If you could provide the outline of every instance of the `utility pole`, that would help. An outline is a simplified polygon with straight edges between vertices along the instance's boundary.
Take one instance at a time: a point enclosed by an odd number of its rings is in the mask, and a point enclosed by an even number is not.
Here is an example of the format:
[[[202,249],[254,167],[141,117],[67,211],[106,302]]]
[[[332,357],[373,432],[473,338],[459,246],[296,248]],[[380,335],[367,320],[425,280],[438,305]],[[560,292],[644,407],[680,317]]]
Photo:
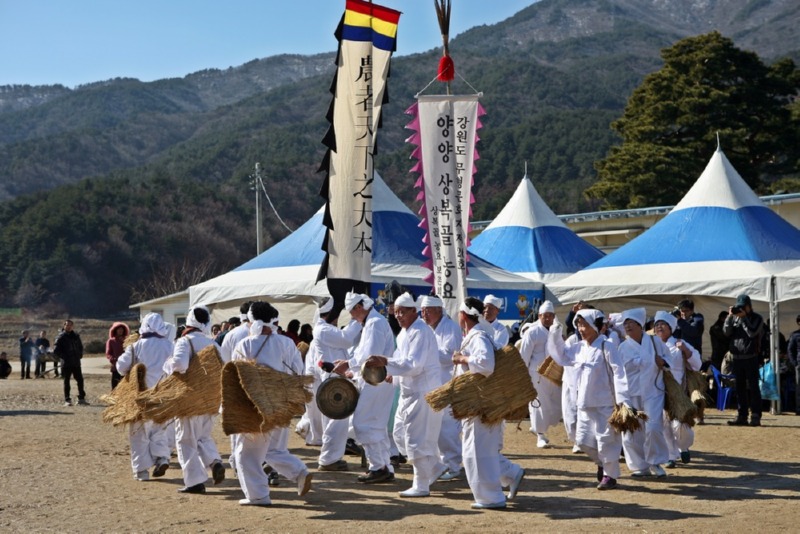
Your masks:
[[[255,163],[255,174],[253,177],[253,188],[255,192],[256,200],[256,245],[257,251],[256,255],[260,255],[262,251],[262,223],[260,199],[262,183],[260,168],[260,163]]]

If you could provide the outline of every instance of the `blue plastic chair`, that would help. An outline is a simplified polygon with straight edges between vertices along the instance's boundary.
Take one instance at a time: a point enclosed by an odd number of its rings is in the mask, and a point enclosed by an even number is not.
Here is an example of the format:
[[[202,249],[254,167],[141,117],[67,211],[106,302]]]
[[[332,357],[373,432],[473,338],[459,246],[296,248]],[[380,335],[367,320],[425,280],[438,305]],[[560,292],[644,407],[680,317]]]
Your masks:
[[[715,366],[711,365],[710,368],[712,371],[717,393],[716,406],[719,411],[724,411],[727,406],[728,402],[731,398],[732,394],[735,394],[734,388],[725,386],[722,381],[724,379],[735,379],[734,375],[726,375],[721,373]]]

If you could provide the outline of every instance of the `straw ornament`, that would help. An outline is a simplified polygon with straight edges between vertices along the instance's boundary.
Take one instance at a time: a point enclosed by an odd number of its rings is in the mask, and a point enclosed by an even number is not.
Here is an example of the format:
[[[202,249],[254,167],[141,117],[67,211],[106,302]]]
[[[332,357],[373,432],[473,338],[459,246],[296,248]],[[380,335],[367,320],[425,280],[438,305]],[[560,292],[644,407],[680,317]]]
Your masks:
[[[689,426],[694,426],[697,409],[695,405],[681,386],[674,378],[670,370],[664,369],[663,372],[665,388],[665,409],[668,415],[669,419],[679,421]]]
[[[452,405],[454,419],[462,419],[472,417],[480,417],[482,423],[489,425],[499,424],[504,420],[519,420],[523,409],[527,415],[527,405],[536,399],[537,393],[531,382],[529,373],[517,349],[510,345],[495,351],[495,371],[489,376],[468,372],[458,376],[442,386],[426,394],[426,400],[436,412]]]
[[[152,388],[141,393],[137,398],[137,402],[142,411],[143,418],[161,424],[177,417],[189,417],[203,415],[212,415],[218,413],[221,400],[220,378],[223,364],[215,345],[212,343],[191,357],[187,371],[183,373],[174,373],[161,381]]]
[[[102,419],[104,423],[109,423],[113,426],[123,426],[132,424],[142,419],[142,413],[136,401],[137,396],[146,389],[146,368],[143,363],[136,363],[122,379],[111,393],[100,396],[100,400],[109,405],[102,411]]]
[[[708,379],[702,372],[687,369],[685,374],[687,389],[690,394],[691,401],[694,403],[697,411],[696,417],[702,419],[704,415],[704,411],[707,405],[706,396],[708,388]]]
[[[624,404],[617,404],[608,420],[609,425],[619,433],[623,433],[627,432],[632,433],[642,429],[642,423],[648,421],[648,416],[643,412]]]

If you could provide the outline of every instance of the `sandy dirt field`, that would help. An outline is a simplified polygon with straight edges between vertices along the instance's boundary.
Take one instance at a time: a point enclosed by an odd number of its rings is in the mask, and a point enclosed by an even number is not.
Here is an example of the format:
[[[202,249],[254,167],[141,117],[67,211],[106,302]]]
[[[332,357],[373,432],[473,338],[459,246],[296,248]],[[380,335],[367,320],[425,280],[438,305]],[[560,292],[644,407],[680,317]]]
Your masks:
[[[316,473],[312,491],[304,498],[297,497],[295,485],[285,479],[272,493],[272,508],[241,507],[236,503],[243,495],[230,469],[222,485],[210,485],[207,495],[181,495],[175,491],[183,485],[176,457],[165,477],[145,483],[132,480],[126,432],[102,423],[99,396],[109,390],[108,372],[99,358],[87,358],[85,367],[90,374],[86,385],[90,406],[62,407],[62,383],[59,379],[20,380],[17,374],[0,381],[0,432],[3,458],[0,467],[0,532],[255,532],[269,530],[281,532],[441,531],[478,532],[573,532],[577,531],[648,532],[797,531],[800,520],[800,416],[765,414],[762,428],[727,427],[732,412],[708,411],[707,424],[698,428],[692,463],[670,470],[666,479],[631,479],[624,467],[618,490],[602,492],[595,489],[595,470],[583,454],[572,454],[561,426],[551,432],[552,449],[539,450],[524,421],[522,432],[510,424],[506,429],[505,454],[528,471],[517,499],[504,511],[487,512],[470,510],[471,495],[465,480],[436,484],[429,499],[401,500],[396,492],[410,487],[411,469],[404,465],[393,484],[364,487],[355,480],[360,463],[350,456],[351,473]],[[289,447],[311,467],[315,467],[318,452],[292,433]],[[225,460],[229,454],[229,443],[217,422],[215,437]]]

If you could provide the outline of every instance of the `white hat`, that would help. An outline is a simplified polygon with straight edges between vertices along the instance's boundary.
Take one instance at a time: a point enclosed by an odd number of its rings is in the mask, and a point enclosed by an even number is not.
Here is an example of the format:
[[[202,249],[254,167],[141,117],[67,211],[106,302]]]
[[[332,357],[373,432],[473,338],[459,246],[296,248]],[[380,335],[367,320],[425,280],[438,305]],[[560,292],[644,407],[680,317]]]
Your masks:
[[[431,307],[443,307],[443,301],[438,297],[434,295],[429,295],[421,297],[420,302],[420,308]]]
[[[503,299],[490,294],[484,298],[483,303],[486,305],[492,305],[498,308],[498,309],[502,308],[503,303]]]
[[[617,327],[621,326],[623,321],[622,320],[622,314],[620,313],[611,313],[608,315],[608,319],[609,323]]]
[[[599,318],[601,319],[605,319],[604,315],[601,310],[595,309],[581,309],[576,312],[575,320],[574,318],[573,324],[577,329],[577,321],[578,317],[583,318],[593,330],[598,331],[598,329],[595,324],[595,320]]]
[[[324,314],[329,313],[333,308],[334,304],[334,300],[331,296],[323,303],[319,305],[318,310],[319,314]]]
[[[630,319],[638,323],[642,327],[644,327],[646,323],[646,308],[634,308],[622,312],[622,322],[624,323],[626,320]]]
[[[547,313],[555,313],[555,309],[553,304],[550,300],[545,300],[541,305],[538,310],[539,315],[540,314]]]
[[[417,308],[416,303],[413,296],[410,293],[406,292],[401,295],[395,299],[394,304],[396,306],[412,308]]]
[[[670,330],[674,332],[677,326],[677,318],[671,314],[665,311],[657,311],[655,317],[654,322],[664,321],[670,326]]]
[[[345,297],[344,307],[349,313],[358,303],[363,301],[363,297],[361,294],[350,292],[348,292]]]

